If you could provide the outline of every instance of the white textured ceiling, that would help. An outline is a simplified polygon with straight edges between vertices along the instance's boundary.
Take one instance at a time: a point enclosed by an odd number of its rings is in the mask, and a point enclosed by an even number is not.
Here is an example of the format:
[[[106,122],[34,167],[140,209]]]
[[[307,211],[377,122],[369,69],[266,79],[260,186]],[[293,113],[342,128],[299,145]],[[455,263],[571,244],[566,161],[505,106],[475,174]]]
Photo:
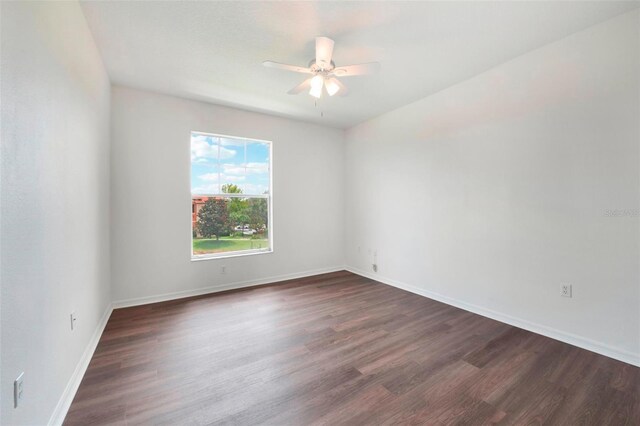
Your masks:
[[[520,2],[229,2],[83,1],[82,6],[113,83],[339,127],[346,128],[429,95],[478,74],[510,59],[638,6],[639,2],[542,2],[538,1]],[[305,93],[294,96],[285,93],[304,79],[305,75],[264,68],[261,63],[265,60],[305,65],[314,57],[314,37],[320,35],[335,39],[334,60],[338,66],[379,60],[383,67],[378,75],[341,79],[351,89],[348,97],[322,98],[316,107],[312,97]]]

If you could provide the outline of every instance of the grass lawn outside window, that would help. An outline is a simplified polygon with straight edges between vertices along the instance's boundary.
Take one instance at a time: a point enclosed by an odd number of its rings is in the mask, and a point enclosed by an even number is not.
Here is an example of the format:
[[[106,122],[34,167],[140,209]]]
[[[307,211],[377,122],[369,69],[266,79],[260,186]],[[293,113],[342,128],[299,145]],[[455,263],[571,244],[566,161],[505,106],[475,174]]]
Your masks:
[[[247,250],[257,250],[269,248],[269,242],[267,238],[246,238],[230,236],[228,237],[221,237],[218,241],[214,238],[193,238],[193,254],[196,255],[242,251]]]

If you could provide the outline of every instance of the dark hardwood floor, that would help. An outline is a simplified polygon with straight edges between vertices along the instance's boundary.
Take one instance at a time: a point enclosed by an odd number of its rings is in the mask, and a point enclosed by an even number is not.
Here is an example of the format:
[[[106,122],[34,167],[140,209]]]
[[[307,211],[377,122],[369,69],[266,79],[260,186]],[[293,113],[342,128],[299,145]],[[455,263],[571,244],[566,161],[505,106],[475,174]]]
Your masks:
[[[640,425],[640,372],[639,368],[345,272],[338,272],[278,284],[116,310],[111,317],[64,423],[68,425],[112,424],[190,424],[285,425],[459,424]]]

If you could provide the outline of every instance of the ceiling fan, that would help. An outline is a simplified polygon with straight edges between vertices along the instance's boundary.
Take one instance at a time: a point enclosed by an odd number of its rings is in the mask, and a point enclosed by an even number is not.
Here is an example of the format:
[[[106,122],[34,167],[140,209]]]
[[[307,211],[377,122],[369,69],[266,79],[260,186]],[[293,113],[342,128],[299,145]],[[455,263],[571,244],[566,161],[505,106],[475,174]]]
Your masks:
[[[377,73],[381,65],[376,62],[336,67],[335,63],[332,60],[334,41],[326,37],[316,37],[315,42],[316,54],[307,67],[284,64],[271,61],[262,62],[265,67],[280,69],[311,75],[313,75],[300,84],[288,91],[288,94],[294,95],[309,89],[309,94],[317,98],[321,98],[324,88],[329,96],[335,95],[344,96],[348,95],[348,89],[337,77],[347,77]]]

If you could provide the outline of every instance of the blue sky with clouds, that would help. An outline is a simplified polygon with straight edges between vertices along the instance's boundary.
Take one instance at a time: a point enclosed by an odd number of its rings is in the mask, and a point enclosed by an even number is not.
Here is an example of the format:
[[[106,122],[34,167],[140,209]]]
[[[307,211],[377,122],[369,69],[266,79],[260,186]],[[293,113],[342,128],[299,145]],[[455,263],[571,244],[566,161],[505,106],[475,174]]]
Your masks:
[[[192,194],[204,195],[221,193],[220,186],[229,183],[238,185],[245,194],[252,195],[263,194],[269,190],[269,144],[262,142],[221,137],[192,133],[191,140],[191,182]]]

